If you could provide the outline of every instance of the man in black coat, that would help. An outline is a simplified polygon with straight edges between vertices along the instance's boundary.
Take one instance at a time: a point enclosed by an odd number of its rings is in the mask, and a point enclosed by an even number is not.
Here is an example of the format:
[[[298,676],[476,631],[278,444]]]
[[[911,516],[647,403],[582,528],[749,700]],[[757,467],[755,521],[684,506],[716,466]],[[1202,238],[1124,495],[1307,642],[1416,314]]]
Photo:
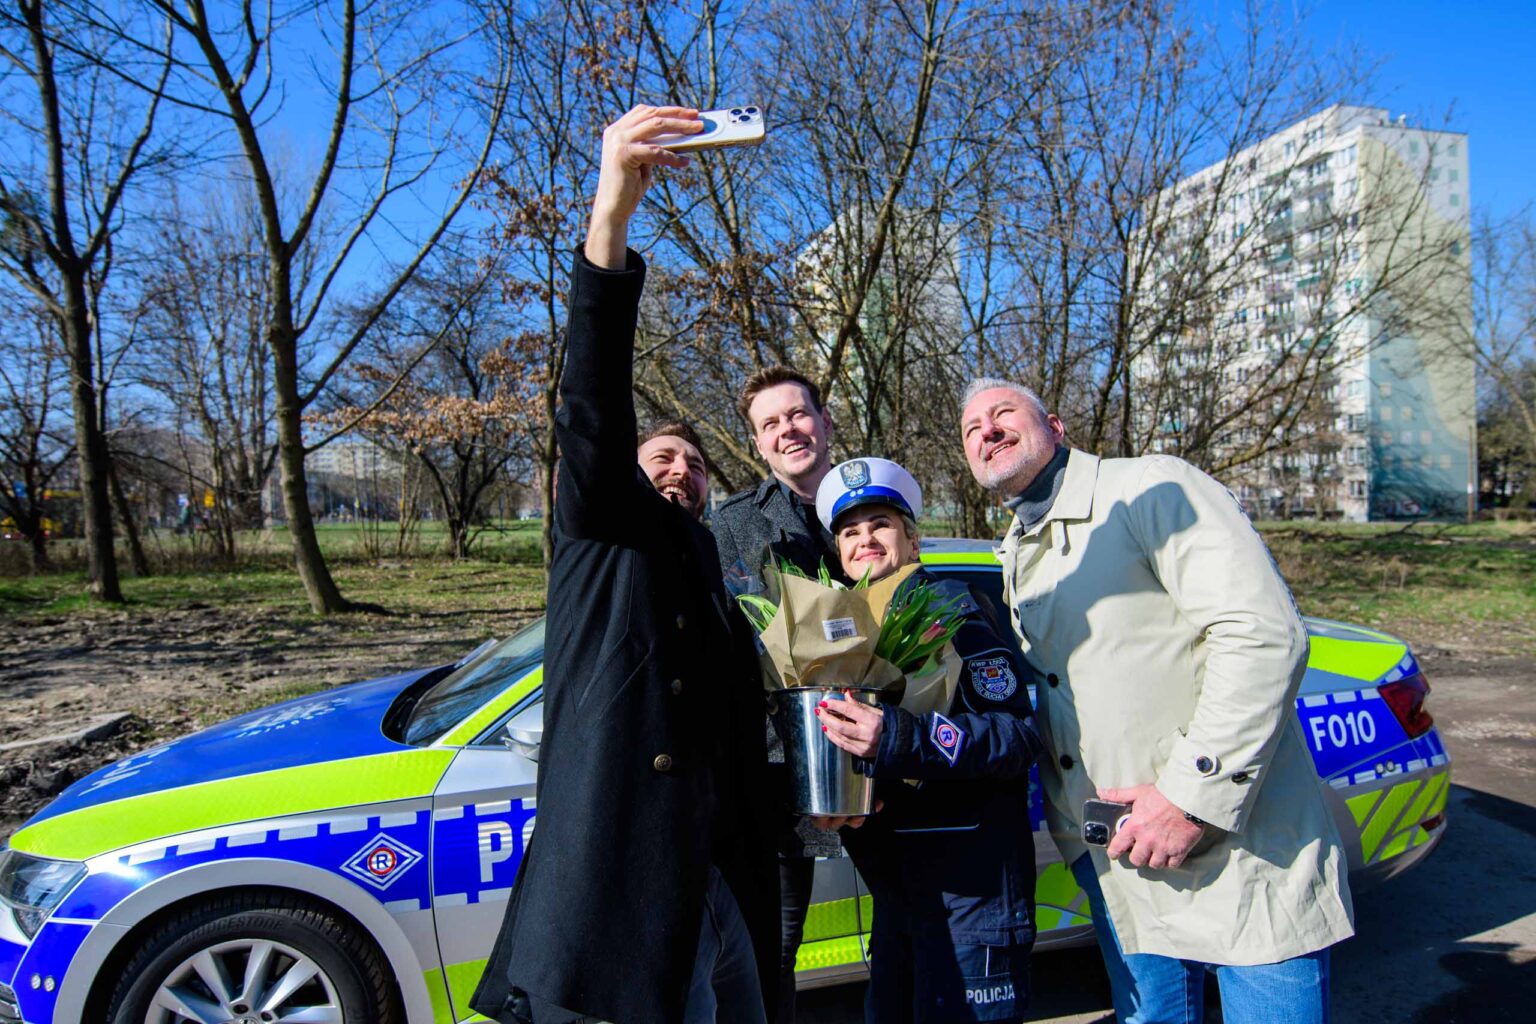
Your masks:
[[[556,425],[561,454],[555,513],[556,540],[550,572],[537,828],[518,875],[502,930],[472,1006],[492,1019],[550,1024],[594,1018],[625,1024],[763,1021],[763,984],[773,979],[778,953],[772,823],[765,782],[764,699],[749,628],[721,586],[715,543],[698,521],[707,493],[706,466],[690,429],[674,424],[641,442],[632,405],[632,353],[645,264],[626,248],[627,225],[657,166],[686,166],[687,160],[649,143],[659,133],[701,130],[693,109],[637,107],[607,128],[590,233],[572,276],[567,355]]]
[[[726,499],[711,518],[726,588],[738,593],[759,591],[764,559],[785,559],[813,578],[823,564],[836,579],[844,579],[833,536],[815,515],[816,491],[831,467],[829,438],[833,424],[815,383],[792,367],[777,365],[758,370],[745,381],[736,407],[751,428],[757,450],[770,469],[767,479]],[[808,819],[785,816],[778,837],[781,902],[781,939],[777,989],[768,1009],[773,1024],[793,1024],[795,1017],[795,964],[812,895],[816,857],[842,855],[837,834],[816,828]],[[770,727],[768,731],[768,759],[782,770],[783,745]]]

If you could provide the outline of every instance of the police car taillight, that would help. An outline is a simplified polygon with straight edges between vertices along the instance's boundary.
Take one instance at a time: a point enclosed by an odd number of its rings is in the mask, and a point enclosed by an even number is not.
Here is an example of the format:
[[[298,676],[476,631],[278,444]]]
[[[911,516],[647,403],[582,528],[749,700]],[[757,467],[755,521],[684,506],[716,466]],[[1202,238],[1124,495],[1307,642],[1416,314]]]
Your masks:
[[[1409,738],[1420,736],[1434,726],[1433,717],[1422,707],[1430,689],[1428,683],[1420,671],[1409,676],[1378,686],[1378,691],[1393,713]]]

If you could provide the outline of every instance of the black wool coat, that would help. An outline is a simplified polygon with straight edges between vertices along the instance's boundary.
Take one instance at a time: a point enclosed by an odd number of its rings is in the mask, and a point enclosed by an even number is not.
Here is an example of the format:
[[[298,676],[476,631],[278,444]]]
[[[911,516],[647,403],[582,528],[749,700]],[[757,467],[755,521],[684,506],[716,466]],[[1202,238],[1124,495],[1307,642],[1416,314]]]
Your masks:
[[[535,1024],[556,1024],[589,1016],[620,1024],[674,1024],[681,1021],[694,963],[709,865],[717,865],[747,919],[765,990],[777,977],[779,897],[764,749],[765,704],[750,628],[723,590],[714,541],[694,517],[662,497],[636,465],[637,431],[632,395],[632,352],[645,264],[631,251],[626,270],[604,271],[578,255],[571,284],[567,355],[556,426],[561,455],[555,510],[556,539],[550,572],[544,677],[545,709],[537,793],[537,826],[517,878],[504,924],[472,1007],[504,1023],[529,1006]]]

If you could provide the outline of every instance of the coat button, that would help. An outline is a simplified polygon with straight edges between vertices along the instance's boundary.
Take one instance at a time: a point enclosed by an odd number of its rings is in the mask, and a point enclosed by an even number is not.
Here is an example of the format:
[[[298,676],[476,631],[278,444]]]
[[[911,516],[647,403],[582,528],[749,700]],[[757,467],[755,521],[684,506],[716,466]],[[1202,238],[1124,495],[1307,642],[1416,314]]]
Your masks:
[[[1209,776],[1215,773],[1217,769],[1216,762],[1212,757],[1205,755],[1200,755],[1195,758],[1194,764],[1198,772],[1203,776]]]
[[[1052,673],[1047,676],[1047,682],[1050,687],[1057,687],[1059,684],[1059,679],[1056,673]]]
[[[671,681],[670,687],[673,696],[680,695],[683,689],[683,683],[680,678],[676,678]]]
[[[664,773],[669,772],[673,766],[673,760],[668,754],[661,754],[656,756],[653,762],[653,766],[656,771]]]
[[[1249,780],[1250,774],[1244,771],[1240,771],[1233,774],[1231,778],[1234,783],[1243,783]]]
[[[686,624],[686,620],[683,615],[679,614],[676,618],[675,622],[678,629],[681,630],[685,628]]]
[[[1066,754],[1062,754],[1059,759],[1059,763],[1062,768],[1070,770],[1074,766],[1075,762],[1071,756]]]

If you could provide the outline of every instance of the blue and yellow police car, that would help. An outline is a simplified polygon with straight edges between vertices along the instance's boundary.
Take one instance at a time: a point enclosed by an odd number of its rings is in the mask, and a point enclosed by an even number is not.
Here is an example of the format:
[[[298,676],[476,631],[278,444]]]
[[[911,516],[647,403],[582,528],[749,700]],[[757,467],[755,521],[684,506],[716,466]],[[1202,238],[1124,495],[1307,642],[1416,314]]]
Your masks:
[[[77,782],[15,833],[0,862],[0,1024],[352,1021],[452,1022],[478,1019],[466,1004],[483,969],[537,816],[534,786],[540,734],[543,624],[539,621],[506,640],[488,643],[452,665],[352,685],[261,710],[127,758]],[[1295,710],[1348,848],[1352,885],[1358,888],[1405,870],[1429,852],[1443,835],[1451,764],[1423,702],[1428,686],[1407,644],[1391,636],[1341,623],[1309,620],[1312,655]],[[798,967],[803,986],[834,984],[864,972],[871,902],[849,860],[820,861]],[[1039,949],[1089,940],[1086,901],[1045,834],[1034,786]],[[1001,600],[1001,574],[989,544],[969,541],[924,542],[923,560],[937,573],[958,575]]]

